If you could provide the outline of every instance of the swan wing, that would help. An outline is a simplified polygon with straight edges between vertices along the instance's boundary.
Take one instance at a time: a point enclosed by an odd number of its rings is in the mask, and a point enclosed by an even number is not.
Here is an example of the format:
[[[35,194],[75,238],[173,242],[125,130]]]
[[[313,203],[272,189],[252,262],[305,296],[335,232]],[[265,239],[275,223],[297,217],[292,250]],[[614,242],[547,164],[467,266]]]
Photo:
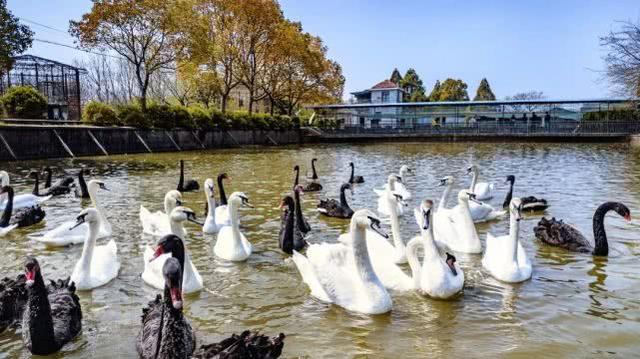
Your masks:
[[[54,330],[54,335],[56,343],[66,343],[76,336],[81,331],[81,322],[82,314],[80,302],[74,288],[69,286],[69,279],[63,281],[60,280],[47,286],[49,292],[48,297],[50,304]]]
[[[493,190],[494,186],[493,183],[491,184],[484,182],[479,182],[481,183],[477,183],[474,189],[474,193],[476,194],[476,198],[479,200],[484,200],[491,199],[493,196]]]
[[[164,279],[162,273],[162,268],[165,262],[171,255],[170,253],[162,254],[157,258],[150,262],[153,257],[155,252],[150,246],[146,246],[143,256],[144,264],[144,270],[142,274],[142,278],[144,282],[153,287],[157,289],[164,289]]]
[[[183,286],[182,291],[185,293],[193,293],[199,291],[203,289],[203,282],[202,278],[197,269],[191,260],[189,254],[185,259],[185,268],[183,282]]]
[[[223,226],[218,233],[216,243],[214,247],[214,254],[223,259],[234,261],[244,261],[251,253],[252,248],[251,245],[241,233],[241,239],[239,243],[233,239],[233,230],[231,226]]]
[[[42,243],[48,247],[61,247],[76,244],[84,243],[87,237],[89,229],[87,224],[84,224],[71,229],[76,223],[75,221],[67,221],[55,228],[40,235],[29,235],[28,237]]]
[[[331,302],[351,310],[356,302],[356,297],[359,286],[355,279],[356,271],[356,267],[353,261],[350,248],[340,243],[336,244],[321,243],[309,247],[307,251],[307,256],[316,273],[316,277],[330,300]]]
[[[140,219],[143,229],[143,233],[155,236],[160,236],[172,233],[171,230],[169,219],[165,213],[161,211],[157,211],[153,213],[149,212],[145,207],[141,205],[140,208]]]
[[[301,275],[303,280],[309,287],[311,291],[311,295],[325,302],[331,302],[331,301],[318,279],[314,267],[308,259],[308,258],[293,249],[292,259],[297,268]]]
[[[388,240],[373,231],[367,231],[367,247],[374,270],[382,283],[386,288],[401,291],[412,290],[414,286],[412,278],[405,273],[394,261],[395,257],[396,249]]]
[[[117,277],[120,267],[120,263],[117,254],[117,243],[112,239],[105,245],[95,247],[91,263],[91,282],[93,282],[93,287],[100,286],[106,284]]]
[[[574,227],[554,218],[548,220],[543,217],[534,229],[535,236],[543,242],[552,245],[572,249],[584,249],[586,252],[591,245],[581,232]]]

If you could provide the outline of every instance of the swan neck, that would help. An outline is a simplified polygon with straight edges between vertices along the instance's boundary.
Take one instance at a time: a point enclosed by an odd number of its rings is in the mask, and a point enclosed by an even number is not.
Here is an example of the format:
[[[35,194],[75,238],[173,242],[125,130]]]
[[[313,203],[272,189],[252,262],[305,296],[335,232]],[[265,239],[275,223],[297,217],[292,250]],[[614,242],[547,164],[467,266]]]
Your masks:
[[[507,194],[503,203],[503,208],[508,208],[512,199],[514,183],[510,181],[510,185],[509,190]]]
[[[83,247],[82,256],[81,254],[80,262],[81,272],[86,275],[90,275],[90,271],[93,254],[100,225],[98,221],[93,221],[88,223],[89,229]]]
[[[220,199],[221,205],[228,205],[226,194],[224,188],[223,182],[223,178],[222,177],[218,177],[217,182],[219,189],[220,195]]]
[[[420,237],[415,237],[407,243],[406,253],[408,262],[412,273],[412,277],[414,284],[414,288],[417,289],[420,287],[422,266],[421,265],[418,256],[418,251],[419,247],[425,245]]]
[[[207,217],[215,218],[215,214],[216,202],[214,197],[207,193],[206,195],[207,197]]]
[[[174,220],[170,218],[170,222],[171,232],[175,235],[179,237],[183,240],[185,240],[186,234],[183,226],[181,222],[177,221]]]
[[[35,181],[34,186],[34,190],[33,188],[32,194],[36,196],[40,196],[39,189],[39,177],[38,173],[35,173],[34,176]]]
[[[46,174],[46,178],[44,187],[47,188],[51,187],[52,177],[52,171],[50,170],[45,170]]]
[[[353,183],[354,179],[354,166],[350,166],[351,168],[350,180],[348,181],[351,183]]]
[[[295,168],[296,174],[294,182],[294,187],[299,184],[299,170],[297,167],[296,170]]]
[[[478,173],[478,172],[474,170],[472,174],[472,179],[471,184],[469,190],[471,193],[475,193],[475,186],[477,181]]]
[[[447,184],[444,190],[440,201],[438,206],[438,210],[440,210],[445,209],[446,203],[452,189],[452,184]]]
[[[433,231],[433,225],[430,225],[428,229],[422,233],[422,237],[424,240],[423,245],[424,243],[424,250],[425,262],[429,258],[435,258],[439,257],[440,253],[435,242]],[[433,223],[432,219],[430,223]]]
[[[598,207],[594,214],[593,219],[593,228],[594,242],[595,244],[593,252],[594,255],[600,255],[604,256],[608,255],[609,248],[608,247],[608,242],[606,232],[604,225],[604,220],[606,213],[613,209],[611,205],[608,202]]]
[[[512,213],[511,212],[510,219],[509,233],[508,252],[506,252],[510,255],[513,262],[517,262],[517,248],[519,232],[519,226],[520,222],[516,218],[516,214]]]
[[[99,223],[103,228],[106,232],[111,232],[111,226],[106,217],[104,209],[100,204],[97,199],[97,189],[94,185],[89,188],[89,196],[93,207],[95,207],[98,212],[100,219]],[[165,210],[167,205],[165,200]]]
[[[312,179],[318,179],[318,178],[315,166],[315,161],[312,161],[311,166],[312,164]]]
[[[0,227],[5,227],[9,225],[12,213],[13,207],[13,202],[14,194],[12,189],[10,188],[8,192],[7,193],[7,198],[6,202],[5,209],[3,212],[2,217],[0,217]]]
[[[401,237],[398,212],[397,211],[397,202],[393,199],[389,199],[389,206],[391,225],[392,234],[393,238],[394,246],[396,250],[399,254],[404,254],[405,248],[405,244]]]
[[[178,188],[179,191],[182,191],[184,184],[184,162],[182,161],[180,161],[180,172]]]
[[[236,204],[232,203],[230,203],[228,208],[230,219],[233,239],[236,244],[240,245],[241,243],[240,231],[239,224],[239,210]]]
[[[84,170],[80,170],[78,177],[79,184],[82,198],[85,198],[89,195],[86,182],[84,178],[83,171]]]
[[[372,266],[366,242],[366,230],[356,226],[352,230],[352,239],[354,262],[358,271],[357,271],[363,281],[368,282],[379,281]]]
[[[340,203],[341,207],[349,207],[347,201],[345,192],[346,190],[346,188],[342,188],[341,190],[340,197]]]

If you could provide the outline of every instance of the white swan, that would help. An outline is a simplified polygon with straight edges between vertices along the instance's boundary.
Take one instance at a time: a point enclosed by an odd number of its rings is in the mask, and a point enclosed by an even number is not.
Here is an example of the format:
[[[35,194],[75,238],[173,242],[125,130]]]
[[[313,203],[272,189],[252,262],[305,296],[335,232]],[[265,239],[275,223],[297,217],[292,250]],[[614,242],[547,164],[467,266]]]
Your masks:
[[[377,210],[380,215],[389,216],[390,214],[389,206],[389,202],[387,198],[387,193],[390,191],[396,193],[396,188],[397,182],[400,177],[394,174],[388,176],[386,185],[382,190],[374,189],[374,191],[378,196],[378,206]],[[401,203],[396,203],[398,215],[404,215],[404,207]]]
[[[440,210],[435,213],[434,220],[434,229],[436,242],[440,248],[447,248],[454,251],[466,253],[482,253],[482,246],[469,210],[469,201],[475,201],[474,194],[470,193],[465,190],[461,190],[458,195],[458,205],[452,209],[444,211]]]
[[[458,293],[462,290],[464,283],[464,274],[462,270],[456,262],[456,257],[446,252],[446,259],[443,259],[435,243],[433,233],[433,216],[432,211],[433,203],[429,200],[424,200],[419,210],[418,208],[413,211],[417,222],[421,229],[421,236],[412,238],[407,245],[407,255],[411,269],[414,283],[414,288],[419,292],[435,298],[446,299]],[[421,246],[424,251],[423,263],[421,267],[417,252]]]
[[[63,223],[57,227],[42,234],[29,235],[29,237],[38,241],[44,244],[48,247],[61,247],[76,244],[85,243],[90,226],[76,226],[70,230],[77,222],[72,220]],[[98,224],[97,239],[108,237],[112,234],[112,227],[107,219],[103,208],[98,201],[97,196],[98,189],[108,191],[108,189],[102,181],[96,180],[92,180],[88,182],[87,187],[92,205],[96,210],[98,217],[97,222]]]
[[[411,192],[407,189],[405,184],[406,182],[407,176],[409,173],[413,173],[413,170],[406,165],[402,165],[398,173],[399,177],[395,183],[395,189],[391,189],[395,192],[401,195],[405,201],[406,201],[412,198]],[[382,190],[389,188],[389,184],[387,182]],[[375,190],[379,195],[381,194],[380,190]]]
[[[51,195],[45,196],[37,196],[30,193],[25,194],[20,194],[14,195],[13,206],[14,210],[22,208],[31,207],[35,206],[51,198]],[[6,186],[10,186],[10,177],[6,171],[0,171],[0,187]],[[7,203],[7,199],[2,199],[0,202],[0,212],[5,210]]]
[[[404,207],[408,205],[399,194],[386,190],[383,199],[388,202],[387,207],[391,210],[390,214],[391,228],[393,239],[393,244],[389,242],[388,236],[381,236],[378,232],[371,230],[367,230],[367,246],[374,268],[394,268],[396,264],[407,263],[405,242],[402,240],[399,221],[399,216],[397,212],[398,205]],[[382,282],[397,290],[396,286],[392,284],[397,273],[391,273],[387,281],[386,271],[377,271]],[[351,240],[351,233],[344,233],[339,236],[338,241],[345,243]]]
[[[142,274],[143,281],[154,288],[163,289],[165,283],[162,271],[162,268],[166,259],[172,256],[171,251],[158,252],[149,246],[147,246],[143,255],[144,263],[144,270]],[[183,245],[184,267],[182,293],[191,293],[199,291],[203,288],[203,280],[191,260],[187,250]],[[172,233],[161,238],[159,243],[163,243],[164,240],[173,236],[178,236],[183,242],[185,233],[182,223],[186,220],[199,224],[196,220],[195,213],[189,208],[179,206],[173,209],[170,216],[171,222]]]
[[[348,310],[368,314],[379,314],[389,312],[392,308],[392,299],[373,269],[367,247],[368,228],[386,237],[380,228],[380,221],[374,214],[367,210],[358,210],[351,219],[350,230],[351,239],[345,243],[323,243],[310,245],[305,256],[294,250],[292,258],[304,281],[311,288],[311,294],[320,300],[338,305]]]
[[[510,216],[510,221],[509,234],[504,236],[495,237],[489,233],[487,234],[486,247],[482,262],[483,267],[495,278],[501,281],[513,283],[524,281],[532,277],[532,267],[531,262],[526,253],[519,240],[519,223],[521,216],[522,205],[520,198],[513,198],[509,206]]]
[[[217,183],[219,188],[220,200],[220,206],[216,207],[214,212],[215,222],[219,230],[223,226],[230,226],[231,224],[230,213],[229,215],[228,207],[227,198],[225,193],[223,181],[226,179],[230,181],[232,179],[225,173],[221,173],[217,178]]]
[[[496,210],[492,205],[477,201],[469,202],[469,209],[474,223],[478,223],[493,220],[501,217],[507,212],[503,210]],[[443,210],[452,210],[445,208],[447,201],[455,180],[453,176],[447,176],[442,178],[440,184],[446,186],[438,206],[438,211]]]
[[[118,259],[116,242],[112,239],[105,245],[100,246],[96,246],[96,242],[100,229],[102,219],[100,214],[95,208],[89,208],[82,211],[77,217],[77,222],[73,228],[79,228],[83,223],[88,223],[88,230],[81,257],[76,264],[70,278],[78,290],[90,290],[104,285],[117,277],[120,267],[120,263]]]
[[[180,192],[176,190],[172,190],[167,192],[164,198],[164,212],[158,211],[152,213],[143,206],[141,204],[139,216],[143,229],[143,233],[155,236],[161,236],[172,233],[171,230],[170,221],[169,217],[173,209],[182,204],[182,196]]]
[[[472,174],[472,179],[469,191],[475,194],[477,200],[487,200],[493,198],[494,183],[481,182],[479,183],[477,182],[479,174],[479,169],[477,165],[473,164],[467,170],[467,172]]]
[[[225,225],[220,228],[215,245],[213,249],[214,254],[219,257],[231,261],[244,261],[252,254],[252,245],[240,231],[239,224],[239,207],[243,206],[252,207],[249,203],[247,196],[241,192],[235,192],[229,197],[228,204],[228,210],[230,217],[230,225]]]
[[[215,213],[216,211],[216,206],[214,184],[213,180],[210,178],[206,178],[204,185],[204,191],[207,203],[207,215],[203,227],[203,233],[208,234],[214,234],[218,232],[218,226],[216,223]]]

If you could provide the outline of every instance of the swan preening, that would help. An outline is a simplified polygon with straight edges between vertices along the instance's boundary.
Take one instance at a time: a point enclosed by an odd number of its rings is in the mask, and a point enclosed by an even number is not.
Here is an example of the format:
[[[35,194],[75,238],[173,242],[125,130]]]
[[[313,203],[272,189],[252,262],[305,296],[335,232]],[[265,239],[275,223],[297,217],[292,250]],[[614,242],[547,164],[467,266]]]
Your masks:
[[[495,237],[489,233],[487,235],[485,252],[482,261],[483,267],[495,278],[501,281],[514,283],[524,281],[530,278],[532,273],[532,265],[519,239],[519,227],[521,218],[522,204],[519,198],[512,198],[509,208],[510,215],[509,234],[504,236]]]
[[[185,182],[184,177],[184,161],[180,159],[180,174],[178,186],[177,185],[177,190],[181,192],[188,192],[195,191],[199,190],[199,185],[197,181],[192,179]]]
[[[72,229],[69,228],[76,224],[75,219],[64,223],[53,229],[48,231],[41,235],[30,235],[29,237],[35,239],[49,247],[60,247],[75,244],[83,243],[87,237],[89,230],[89,226],[77,226]],[[106,216],[105,211],[97,198],[97,190],[109,191],[104,182],[97,180],[90,180],[87,186],[87,190],[91,199],[92,205],[95,209],[98,215],[97,222],[98,230],[96,234],[98,239],[110,236],[112,233],[112,228]]]
[[[363,177],[364,176],[356,175],[355,174],[355,166],[353,162],[350,162],[349,165],[351,169],[349,181],[348,182],[352,184],[355,184],[364,183],[365,181]]]
[[[345,192],[348,188],[353,196],[353,191],[352,187],[350,183],[343,183],[340,189],[340,200],[338,201],[334,199],[325,199],[321,200],[317,207],[318,212],[329,217],[346,218],[346,219],[351,218],[354,212],[351,208],[347,202]]]
[[[391,297],[373,269],[367,245],[368,228],[385,238],[389,236],[380,229],[380,221],[373,213],[367,210],[358,210],[351,219],[349,239],[345,242],[312,244],[307,248],[306,257],[295,250],[292,258],[304,281],[309,286],[312,295],[323,301],[335,304],[351,311],[369,314],[381,314],[392,310],[392,301]]]
[[[167,258],[174,257],[178,259],[184,271],[182,289],[186,293],[191,293],[199,291],[203,288],[203,281],[198,271],[191,260],[183,239],[185,234],[181,223],[187,220],[198,223],[195,218],[195,214],[191,209],[184,207],[177,207],[171,211],[171,226],[173,233],[162,237],[159,241],[155,249],[147,246],[143,255],[144,265],[144,270],[142,274],[142,278],[144,282],[158,289],[162,289],[164,285],[164,281],[162,275],[162,268]]]
[[[252,245],[240,231],[239,224],[239,208],[242,206],[252,208],[246,195],[241,192],[235,192],[229,197],[228,210],[231,224],[222,226],[219,230],[216,242],[213,249],[214,254],[220,258],[231,261],[244,261],[252,254]]]
[[[526,197],[521,197],[522,209],[524,211],[542,211],[546,210],[549,206],[546,200],[541,198],[537,198],[532,196]],[[503,203],[503,207],[505,208],[509,207],[513,194],[513,189],[515,181],[515,175],[508,175],[506,179],[505,183],[509,184],[509,189],[507,194]]]
[[[13,210],[15,210],[27,207],[32,207],[38,205],[51,198],[51,195],[45,196],[37,196],[31,193],[26,194],[15,194],[13,202]],[[9,174],[5,171],[0,171],[0,187],[8,186],[11,184]],[[0,199],[0,211],[4,211],[9,200],[5,199]]]
[[[51,281],[50,286],[45,286],[38,261],[34,258],[28,258],[25,265],[26,286],[28,290],[28,299],[24,309],[22,325],[22,336],[24,344],[33,355],[48,355],[56,352],[80,333],[82,326],[82,312],[81,307],[74,283],[68,280]]]
[[[143,233],[155,236],[162,236],[171,233],[170,219],[169,217],[173,209],[182,204],[182,196],[180,192],[176,190],[172,190],[167,192],[164,198],[164,212],[158,211],[152,213],[143,206],[141,204],[139,217],[143,228]]]
[[[101,216],[99,212],[93,208],[88,208],[80,213],[77,217],[77,224],[68,230],[72,230],[84,224],[88,224],[88,231],[81,256],[75,266],[70,280],[76,285],[77,290],[88,290],[105,285],[117,276],[120,268],[120,264],[117,254],[117,245],[112,238],[106,245],[96,246],[96,241],[100,230]]]
[[[562,220],[558,221],[554,218],[548,220],[543,217],[534,229],[535,237],[547,244],[564,248],[571,251],[585,253],[591,253],[598,256],[607,256],[609,252],[608,242],[604,224],[605,215],[610,211],[614,211],[627,221],[631,220],[630,211],[625,205],[619,202],[605,202],[598,207],[593,216],[593,232],[595,247],[574,227],[563,222]]]
[[[495,185],[492,183],[482,182],[478,182],[479,172],[479,165],[474,164],[467,168],[467,172],[472,175],[472,179],[469,191],[475,194],[478,201],[487,200],[493,198],[493,192]]]
[[[474,194],[462,189],[458,194],[458,205],[449,210],[441,208],[435,213],[434,220],[434,229],[436,242],[440,248],[447,248],[453,251],[465,253],[481,253],[482,246],[475,227],[469,208],[469,202],[476,201]]]

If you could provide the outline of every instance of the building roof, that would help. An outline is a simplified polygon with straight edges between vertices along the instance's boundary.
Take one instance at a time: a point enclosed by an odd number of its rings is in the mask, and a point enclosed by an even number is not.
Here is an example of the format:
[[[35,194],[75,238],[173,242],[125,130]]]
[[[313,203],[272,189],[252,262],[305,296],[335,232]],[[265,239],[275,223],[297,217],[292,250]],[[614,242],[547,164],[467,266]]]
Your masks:
[[[86,70],[85,69],[63,63],[57,61],[36,56],[34,55],[26,54],[13,57],[14,63],[12,70],[33,70],[40,66],[41,68],[48,67],[57,67],[62,68],[66,70],[73,71],[78,71],[85,74]]]
[[[371,89],[373,90],[378,89],[397,89],[399,88],[397,84],[389,80],[385,80],[381,82],[380,82],[372,87]]]

